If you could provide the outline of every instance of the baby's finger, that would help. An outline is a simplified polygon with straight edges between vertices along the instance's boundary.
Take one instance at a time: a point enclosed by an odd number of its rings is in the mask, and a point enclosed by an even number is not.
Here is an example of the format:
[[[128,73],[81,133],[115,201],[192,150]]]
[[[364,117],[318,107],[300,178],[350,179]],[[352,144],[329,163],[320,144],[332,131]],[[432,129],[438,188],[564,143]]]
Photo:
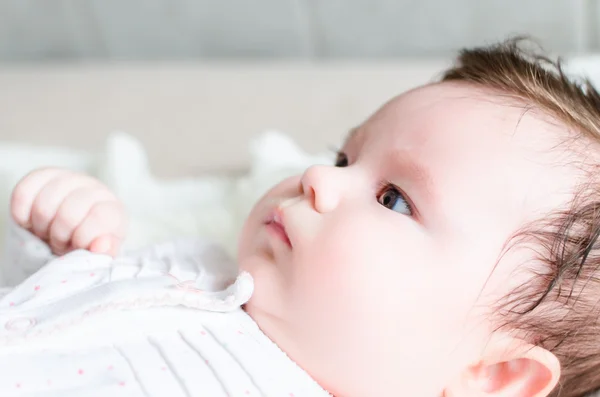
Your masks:
[[[11,214],[14,220],[22,227],[29,229],[31,228],[31,211],[34,201],[41,190],[47,183],[65,171],[57,168],[48,168],[43,170],[37,170],[27,175],[18,183],[13,192],[11,198]]]
[[[73,191],[61,204],[54,219],[51,224],[49,230],[49,244],[55,253],[65,253],[70,247],[74,232],[78,228],[90,211],[97,203],[106,201],[111,202],[116,200],[115,196],[107,189],[99,188],[82,188]],[[79,248],[87,248],[85,247],[76,247]]]
[[[34,233],[42,239],[47,240],[49,236],[49,228],[58,211],[61,204],[73,191],[83,188],[88,188],[97,185],[96,181],[89,177],[72,173],[65,173],[55,177],[42,188],[34,201],[31,212],[31,227]]]
[[[119,253],[120,247],[122,243],[122,239],[116,237],[112,235],[105,235],[95,239],[89,246],[89,251],[100,254],[105,254],[110,255],[114,257]]]
[[[112,201],[108,202],[101,202],[94,205],[81,224],[75,230],[71,240],[71,244],[75,249],[80,248],[88,249],[92,243],[97,237],[105,235],[112,235],[119,239],[123,239],[126,231],[126,215],[123,207],[119,202]]]

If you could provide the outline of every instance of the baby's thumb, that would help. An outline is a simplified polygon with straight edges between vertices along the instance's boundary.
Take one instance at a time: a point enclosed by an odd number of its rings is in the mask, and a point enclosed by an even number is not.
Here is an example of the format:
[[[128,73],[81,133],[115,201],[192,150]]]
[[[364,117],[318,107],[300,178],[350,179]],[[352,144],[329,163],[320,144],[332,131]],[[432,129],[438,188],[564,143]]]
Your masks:
[[[88,249],[94,253],[110,255],[114,257],[119,253],[120,248],[121,244],[121,240],[112,235],[103,235],[93,240]]]

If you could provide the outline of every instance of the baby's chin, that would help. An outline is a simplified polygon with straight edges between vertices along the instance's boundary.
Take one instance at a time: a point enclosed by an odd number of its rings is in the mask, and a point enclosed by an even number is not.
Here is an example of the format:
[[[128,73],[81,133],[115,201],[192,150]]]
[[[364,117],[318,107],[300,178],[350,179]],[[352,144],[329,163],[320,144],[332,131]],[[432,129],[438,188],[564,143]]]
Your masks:
[[[274,300],[279,300],[281,297],[281,288],[284,284],[284,276],[279,267],[280,264],[274,262],[274,258],[267,258],[262,255],[252,255],[248,256],[240,256],[238,264],[240,272],[248,272],[252,277],[254,285],[254,291],[250,300],[250,304],[259,306],[268,305]]]
[[[253,277],[255,284],[260,281],[266,277],[272,277],[272,269],[278,265],[274,262],[274,258],[265,258],[261,256],[257,255],[246,256],[240,255],[238,258],[238,267],[240,272],[248,272]]]

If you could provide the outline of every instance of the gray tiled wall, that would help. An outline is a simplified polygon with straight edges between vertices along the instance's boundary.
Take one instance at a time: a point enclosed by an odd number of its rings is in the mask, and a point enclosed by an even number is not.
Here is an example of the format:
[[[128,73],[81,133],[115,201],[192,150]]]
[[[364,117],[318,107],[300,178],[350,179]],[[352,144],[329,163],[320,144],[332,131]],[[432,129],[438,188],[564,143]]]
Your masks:
[[[111,59],[167,59],[273,57],[318,58],[358,57],[433,56],[447,54],[462,46],[489,42],[517,33],[528,33],[538,38],[547,49],[563,53],[570,53],[596,49],[600,39],[595,25],[600,16],[594,0],[42,0],[0,0],[0,60]]]

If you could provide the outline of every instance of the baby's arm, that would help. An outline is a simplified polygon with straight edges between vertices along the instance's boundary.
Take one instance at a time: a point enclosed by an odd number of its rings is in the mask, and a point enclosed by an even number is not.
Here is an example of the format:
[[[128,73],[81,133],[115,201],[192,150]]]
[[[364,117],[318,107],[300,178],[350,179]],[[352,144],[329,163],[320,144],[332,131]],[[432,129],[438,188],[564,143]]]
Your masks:
[[[19,281],[36,271],[54,255],[61,255],[76,249],[86,249],[96,253],[114,255],[118,253],[125,236],[127,224],[127,216],[123,205],[108,188],[99,181],[89,176],[58,168],[47,168],[34,171],[23,178],[14,189],[11,201],[11,214],[13,222],[7,233],[7,259],[4,264],[7,281],[14,283]],[[17,267],[11,270],[10,266]]]

